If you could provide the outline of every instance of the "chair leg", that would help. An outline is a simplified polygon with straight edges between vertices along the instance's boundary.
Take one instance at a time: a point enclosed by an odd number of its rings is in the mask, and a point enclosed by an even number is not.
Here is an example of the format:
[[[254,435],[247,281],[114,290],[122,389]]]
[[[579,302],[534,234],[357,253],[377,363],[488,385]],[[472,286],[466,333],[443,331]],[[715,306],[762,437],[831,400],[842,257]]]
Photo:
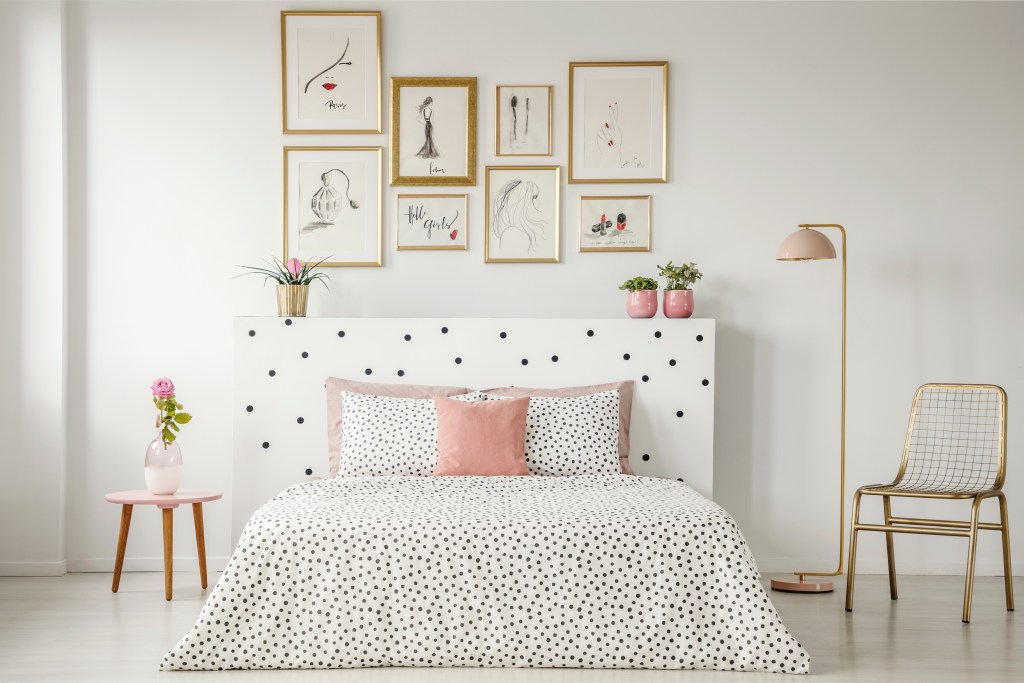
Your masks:
[[[981,497],[975,497],[972,506],[972,513],[971,524],[969,534],[969,544],[966,576],[965,581],[964,602],[962,619],[963,623],[969,623],[970,621],[973,592],[978,525],[979,521]]]
[[[855,574],[856,552],[857,546],[860,505],[862,494],[862,490],[857,490],[854,496],[853,502],[849,552],[847,576],[847,587],[845,609],[848,613],[853,610],[853,604]]]
[[[886,543],[890,596],[892,600],[898,599],[897,583],[895,566],[894,547],[894,536],[893,532],[886,532]],[[883,507],[886,527],[890,525],[892,516],[891,513],[890,496],[883,496]]]
[[[1011,564],[1007,502],[1004,494],[1001,491],[998,496],[998,503],[999,501],[1002,543],[1004,578],[1006,598],[1006,607],[1008,611],[1014,611],[1013,584],[1013,580]]]

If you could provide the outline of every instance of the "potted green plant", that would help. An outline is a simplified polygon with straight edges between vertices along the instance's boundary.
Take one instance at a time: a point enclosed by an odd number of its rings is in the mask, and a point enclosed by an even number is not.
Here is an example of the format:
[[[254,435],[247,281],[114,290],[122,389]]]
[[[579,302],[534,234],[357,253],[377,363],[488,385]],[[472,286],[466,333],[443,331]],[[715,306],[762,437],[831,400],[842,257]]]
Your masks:
[[[627,291],[627,301],[626,306],[627,314],[632,318],[651,318],[656,314],[658,305],[657,296],[658,284],[656,280],[646,277],[638,276],[624,282],[618,289]]]
[[[271,268],[252,266],[240,266],[252,272],[244,274],[256,274],[265,275],[265,280],[273,280],[277,282],[277,298],[279,317],[305,317],[307,308],[309,285],[314,281],[319,280],[327,287],[328,276],[324,273],[313,273],[312,270],[323,263],[326,259],[313,263],[304,263],[295,257],[283,262],[273,257]]]
[[[687,318],[691,316],[694,308],[693,293],[689,287],[702,278],[702,274],[693,262],[679,266],[674,265],[670,260],[666,266],[658,266],[660,276],[666,278],[666,285],[662,310],[665,316],[669,318]]]

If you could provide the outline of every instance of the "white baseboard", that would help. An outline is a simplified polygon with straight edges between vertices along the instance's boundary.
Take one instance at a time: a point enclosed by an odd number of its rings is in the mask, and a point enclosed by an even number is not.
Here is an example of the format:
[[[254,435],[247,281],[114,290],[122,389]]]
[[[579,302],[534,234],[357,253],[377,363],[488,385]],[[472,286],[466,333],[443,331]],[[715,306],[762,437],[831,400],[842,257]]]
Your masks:
[[[966,572],[966,550],[962,558],[956,561],[901,563],[898,552],[896,558],[896,567],[898,575],[944,575],[963,576]],[[836,566],[836,558],[814,562],[795,562],[790,559],[757,559],[758,567],[763,575],[790,574],[797,570],[803,571],[810,570],[833,571]],[[885,559],[876,560],[858,559],[857,566],[857,574],[887,574],[887,564]],[[1003,576],[1003,567],[1001,561],[976,561],[975,576]],[[1024,564],[1013,562],[1014,573],[1020,575],[1024,570]],[[846,568],[844,557],[844,573]]]
[[[55,561],[51,562],[0,562],[0,576],[10,577],[29,576],[63,576],[68,570],[66,561]]]
[[[92,558],[72,559],[67,561],[67,571],[74,573],[88,573],[93,572],[112,573],[114,564],[114,557],[106,558]],[[163,556],[158,557],[125,557],[123,571],[128,572],[163,572]],[[173,566],[176,571],[198,571],[198,561],[196,556],[173,557]],[[207,556],[207,572],[222,572],[229,558],[224,556]]]

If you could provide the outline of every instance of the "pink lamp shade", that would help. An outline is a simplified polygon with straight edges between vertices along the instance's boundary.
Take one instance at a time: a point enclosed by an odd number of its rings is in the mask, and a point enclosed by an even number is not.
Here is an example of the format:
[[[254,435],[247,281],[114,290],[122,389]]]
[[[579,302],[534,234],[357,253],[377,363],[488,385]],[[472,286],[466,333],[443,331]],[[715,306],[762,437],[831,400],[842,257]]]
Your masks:
[[[833,243],[823,234],[817,230],[806,228],[802,228],[787,236],[780,245],[777,252],[776,260],[807,260],[830,259],[837,258]]]

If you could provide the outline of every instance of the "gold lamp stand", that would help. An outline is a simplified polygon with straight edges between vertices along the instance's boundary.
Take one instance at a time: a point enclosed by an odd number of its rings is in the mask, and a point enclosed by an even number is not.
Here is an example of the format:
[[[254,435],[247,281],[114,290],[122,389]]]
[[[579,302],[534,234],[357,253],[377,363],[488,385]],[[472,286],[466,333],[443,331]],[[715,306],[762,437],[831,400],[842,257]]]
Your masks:
[[[846,232],[842,225],[834,224],[800,224],[798,230],[787,236],[779,246],[776,260],[787,261],[799,261],[836,259],[834,244],[817,229],[824,228],[834,228],[839,230],[841,236],[842,258],[842,284],[841,291],[842,313],[841,412],[840,445],[840,504],[839,527],[839,553],[838,568],[832,572],[816,572],[804,571],[794,572],[795,578],[777,578],[771,580],[771,588],[775,590],[806,593],[821,593],[833,591],[834,585],[832,581],[806,581],[807,577],[818,577],[829,578],[843,575],[843,556],[845,507],[845,436],[846,414],[846,295],[847,263]]]

